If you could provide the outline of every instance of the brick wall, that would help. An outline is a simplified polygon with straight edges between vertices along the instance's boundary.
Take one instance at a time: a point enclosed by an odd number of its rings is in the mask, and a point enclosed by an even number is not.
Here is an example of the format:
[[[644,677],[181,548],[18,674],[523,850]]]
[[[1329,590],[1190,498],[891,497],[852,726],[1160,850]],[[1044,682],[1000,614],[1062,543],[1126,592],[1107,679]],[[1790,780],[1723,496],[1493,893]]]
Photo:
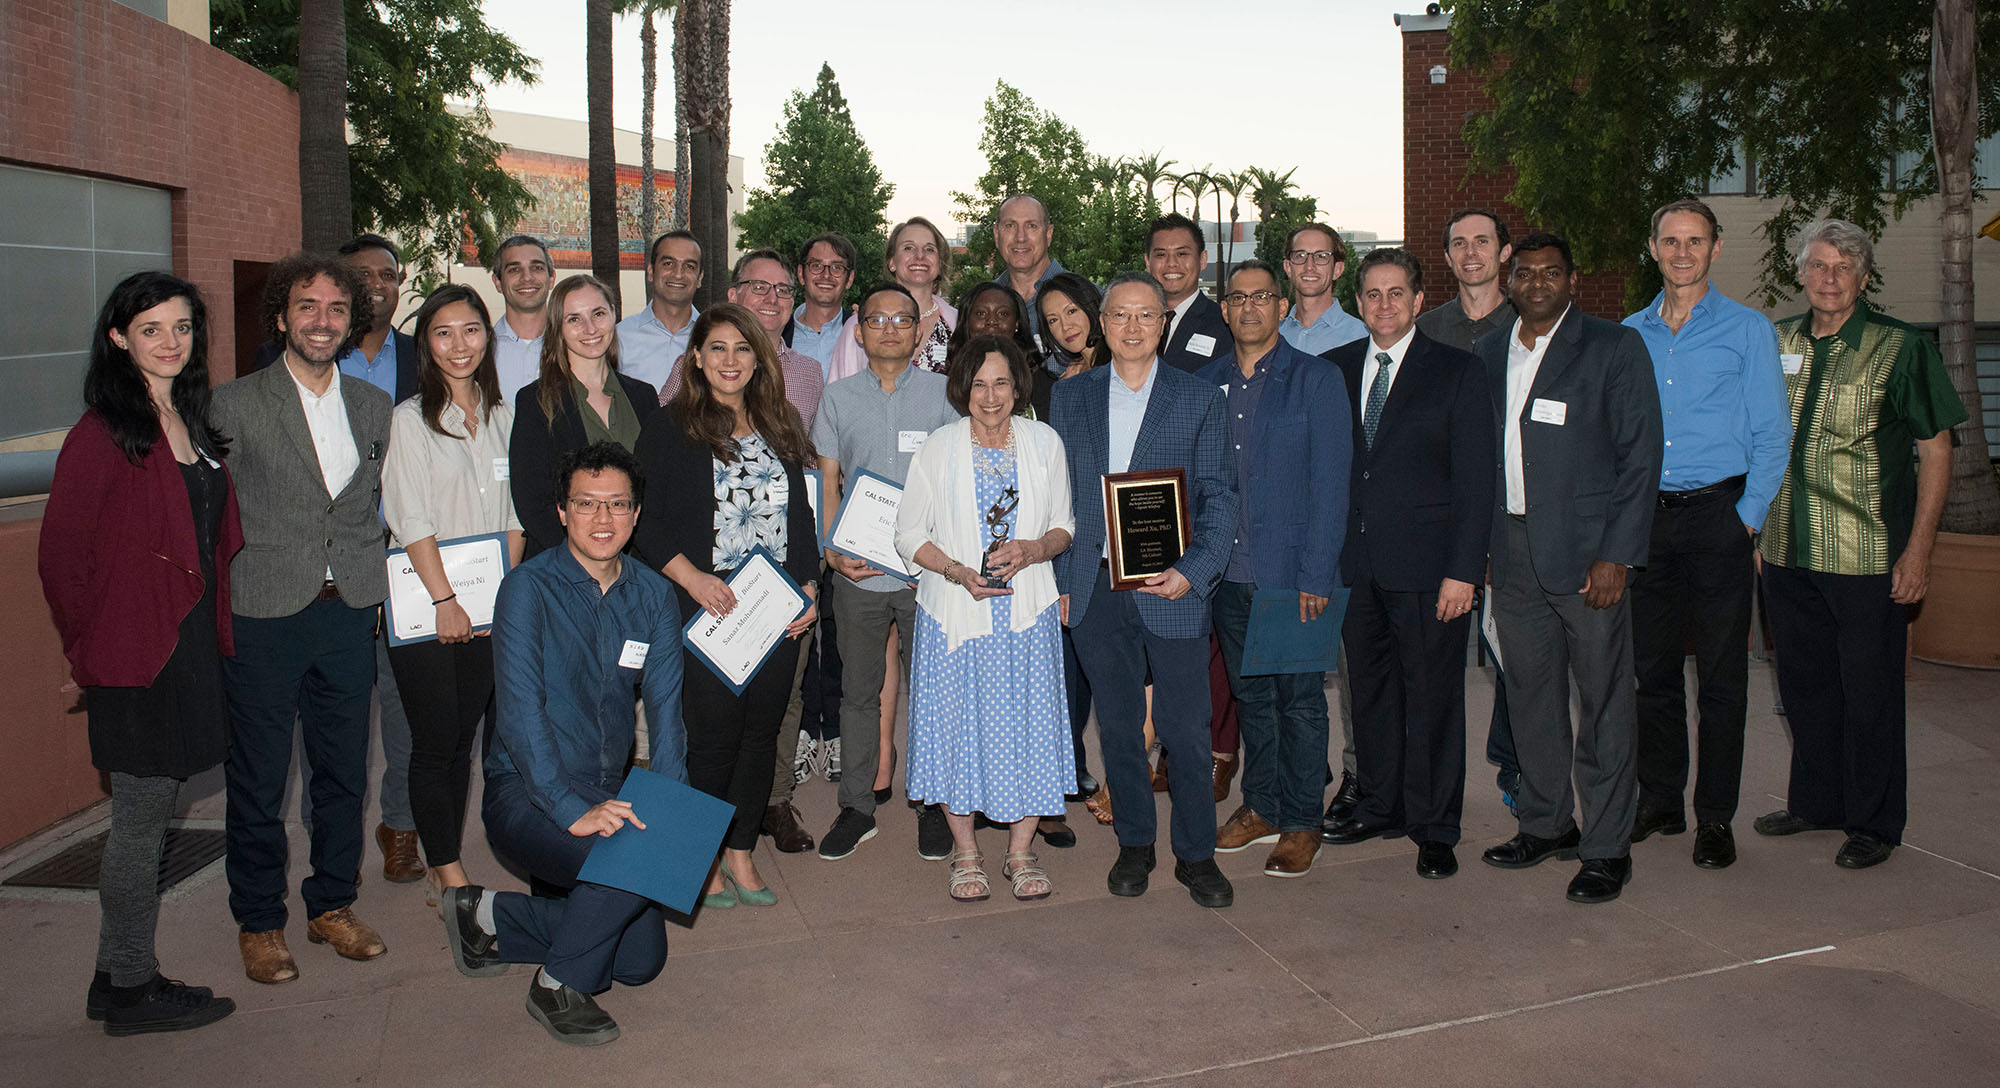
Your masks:
[[[1426,268],[1426,308],[1437,306],[1456,296],[1456,285],[1444,265],[1442,240],[1445,224],[1456,209],[1478,206],[1498,210],[1515,238],[1538,229],[1504,198],[1514,182],[1510,171],[1467,175],[1471,155],[1461,136],[1467,117],[1486,107],[1483,83],[1467,72],[1450,67],[1448,30],[1405,30],[1402,35],[1403,53],[1405,243]],[[1586,312],[1615,319],[1625,315],[1623,275],[1590,273],[1579,280],[1574,302]],[[1430,68],[1444,64],[1449,71],[1444,85],[1430,83]]]

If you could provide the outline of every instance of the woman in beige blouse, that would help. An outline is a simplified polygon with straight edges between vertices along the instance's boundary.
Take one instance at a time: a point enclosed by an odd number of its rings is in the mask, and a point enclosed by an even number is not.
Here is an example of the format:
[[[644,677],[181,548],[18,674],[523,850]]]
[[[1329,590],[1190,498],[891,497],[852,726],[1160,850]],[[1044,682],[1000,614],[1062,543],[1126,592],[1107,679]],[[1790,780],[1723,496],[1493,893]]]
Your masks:
[[[439,545],[459,538],[505,532],[510,564],[521,561],[524,540],[509,484],[509,439],[515,412],[501,400],[489,312],[477,293],[459,284],[433,292],[417,313],[413,336],[418,350],[419,393],[394,408],[383,476],[383,507],[395,547],[406,549],[406,561],[427,590],[435,609],[435,639],[390,647],[388,654],[410,724],[409,790],[411,810],[426,858],[432,899],[444,889],[469,883],[459,858],[472,747],[480,719],[490,713],[494,691],[493,654],[486,631],[475,631],[445,572]]]

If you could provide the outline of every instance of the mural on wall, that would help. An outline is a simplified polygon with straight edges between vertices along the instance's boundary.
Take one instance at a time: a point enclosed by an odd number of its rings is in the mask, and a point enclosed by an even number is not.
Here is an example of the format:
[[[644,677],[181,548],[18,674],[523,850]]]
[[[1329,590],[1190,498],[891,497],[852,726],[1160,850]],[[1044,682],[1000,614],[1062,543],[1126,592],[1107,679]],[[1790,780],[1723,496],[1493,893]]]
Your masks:
[[[586,269],[590,268],[588,162],[584,158],[508,148],[502,151],[498,160],[502,168],[521,183],[535,199],[535,207],[508,232],[534,235],[545,241],[557,268]],[[643,269],[646,240],[640,235],[641,205],[640,168],[621,164],[616,167],[621,269]],[[673,214],[676,179],[672,169],[655,169],[655,234],[680,227]],[[477,263],[477,255],[468,252],[467,261]]]

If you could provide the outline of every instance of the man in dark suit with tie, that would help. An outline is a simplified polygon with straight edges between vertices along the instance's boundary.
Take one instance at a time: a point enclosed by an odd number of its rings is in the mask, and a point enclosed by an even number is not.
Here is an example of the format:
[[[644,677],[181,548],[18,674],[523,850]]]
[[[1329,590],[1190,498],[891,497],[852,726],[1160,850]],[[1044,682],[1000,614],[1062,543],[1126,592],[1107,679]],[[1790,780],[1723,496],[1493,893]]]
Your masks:
[[[1487,368],[1504,485],[1496,488],[1489,570],[1510,712],[1523,777],[1518,806],[1519,835],[1484,852],[1484,861],[1501,868],[1526,868],[1551,857],[1583,859],[1567,893],[1572,902],[1613,901],[1631,879],[1630,836],[1636,812],[1636,705],[1628,569],[1646,563],[1663,452],[1661,412],[1650,357],[1637,331],[1580,312],[1570,302],[1576,273],[1566,241],[1537,233],[1515,242],[1510,269],[1511,295],[1519,316],[1507,334],[1483,337],[1476,346]],[[1574,675],[1581,709],[1572,740],[1568,679]],[[1580,794],[1582,828],[1572,815]]]
[[[1161,364],[1155,352],[1167,300],[1157,281],[1140,272],[1114,278],[1102,303],[1102,321],[1110,347],[1111,365],[1096,367],[1055,386],[1050,421],[1066,447],[1076,518],[1076,539],[1055,562],[1064,623],[1073,628],[1077,653],[1096,699],[1104,761],[1121,851],[1106,880],[1113,895],[1143,895],[1155,862],[1156,820],[1142,731],[1146,710],[1144,687],[1148,667],[1153,675],[1155,728],[1171,759],[1171,842],[1177,861],[1174,875],[1203,907],[1227,907],[1233,902],[1233,889],[1214,862],[1216,825],[1207,751],[1210,703],[1206,675],[1211,619],[1209,602],[1227,562],[1238,499],[1231,485],[1222,397],[1216,386]],[[1177,468],[1183,475],[1191,529],[1188,545],[1173,566],[1131,591],[1114,591],[1108,582],[1104,475]]]
[[[1358,308],[1371,336],[1326,353],[1345,372],[1350,401],[1356,406],[1350,515],[1342,571],[1352,590],[1343,630],[1354,709],[1357,761],[1363,799],[1353,815],[1326,828],[1325,841],[1344,845],[1407,833],[1418,844],[1417,873],[1437,880],[1456,874],[1465,771],[1464,655],[1491,529],[1493,474],[1491,409],[1484,369],[1474,355],[1432,340],[1415,327],[1424,292],[1420,264],[1403,249],[1372,250],[1360,263]]]
[[[1145,255],[1146,270],[1165,291],[1167,316],[1159,334],[1158,357],[1172,368],[1192,373],[1201,370],[1213,361],[1234,352],[1234,341],[1219,305],[1201,291],[1201,279],[1208,263],[1204,236],[1196,221],[1174,212],[1155,219],[1149,231]]]

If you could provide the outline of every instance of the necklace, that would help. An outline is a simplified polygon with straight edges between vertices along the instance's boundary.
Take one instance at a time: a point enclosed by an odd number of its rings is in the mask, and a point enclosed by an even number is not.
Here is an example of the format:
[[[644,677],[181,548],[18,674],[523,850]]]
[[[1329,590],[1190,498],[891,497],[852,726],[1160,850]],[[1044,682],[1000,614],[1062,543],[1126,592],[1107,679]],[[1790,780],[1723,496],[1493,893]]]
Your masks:
[[[1010,420],[1006,427],[1006,438],[1004,444],[997,446],[992,446],[979,442],[975,433],[975,447],[979,450],[988,451],[998,456],[989,457],[975,457],[975,468],[997,478],[1004,478],[1007,474],[1006,470],[1013,458],[1016,449],[1015,434]]]

